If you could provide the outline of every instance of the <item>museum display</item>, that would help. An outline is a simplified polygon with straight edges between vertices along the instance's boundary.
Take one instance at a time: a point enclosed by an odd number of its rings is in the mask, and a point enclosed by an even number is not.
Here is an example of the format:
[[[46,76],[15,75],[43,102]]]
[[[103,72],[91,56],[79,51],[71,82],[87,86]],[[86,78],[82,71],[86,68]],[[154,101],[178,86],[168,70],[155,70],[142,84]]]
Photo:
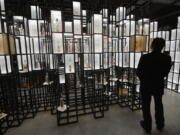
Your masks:
[[[0,95],[7,95],[7,98],[0,98],[1,112],[7,114],[8,129],[14,126],[19,126],[25,119],[34,118],[39,111],[48,111],[56,117],[58,127],[59,126],[78,122],[79,116],[87,114],[92,114],[94,118],[101,118],[105,116],[105,112],[109,110],[110,106],[114,104],[121,106],[127,107],[133,111],[140,110],[142,106],[140,92],[140,81],[136,74],[136,70],[138,66],[141,56],[152,51],[151,45],[155,38],[164,38],[166,43],[165,48],[162,53],[166,55],[170,55],[172,59],[172,67],[165,81],[165,86],[170,90],[180,93],[180,17],[172,18],[167,23],[150,13],[152,11],[147,11],[139,5],[129,3],[129,6],[125,1],[116,3],[100,1],[97,4],[94,0],[91,7],[89,1],[60,1],[30,1],[22,3],[18,1],[14,3],[8,1],[0,0],[0,79],[2,83],[0,91]],[[4,116],[0,113],[0,118]],[[3,122],[0,121],[0,127]]]

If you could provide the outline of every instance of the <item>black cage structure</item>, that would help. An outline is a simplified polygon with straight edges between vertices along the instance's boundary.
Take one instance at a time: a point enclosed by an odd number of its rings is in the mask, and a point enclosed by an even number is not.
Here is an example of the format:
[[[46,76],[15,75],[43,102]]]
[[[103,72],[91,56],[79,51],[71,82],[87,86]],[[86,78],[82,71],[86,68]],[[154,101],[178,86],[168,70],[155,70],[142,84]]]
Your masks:
[[[153,0],[127,0],[117,1],[99,0],[91,2],[88,0],[83,1],[73,0],[51,0],[0,0],[1,13],[0,16],[0,133],[4,134],[8,128],[16,127],[21,125],[25,119],[34,118],[39,111],[48,111],[57,118],[57,125],[59,126],[78,122],[80,116],[88,114],[92,115],[96,119],[105,117],[105,113],[109,110],[111,105],[117,104],[121,107],[127,107],[133,111],[141,109],[140,82],[136,74],[136,71],[141,55],[151,52],[151,44],[154,38],[159,37],[166,39],[166,46],[164,50],[172,56],[173,65],[170,73],[166,80],[167,88],[180,94],[180,79],[179,75],[180,71],[180,19],[178,11],[174,15],[175,21],[167,27],[168,24],[163,24],[163,17],[156,17],[150,9],[155,5]],[[177,3],[173,1],[170,6]]]

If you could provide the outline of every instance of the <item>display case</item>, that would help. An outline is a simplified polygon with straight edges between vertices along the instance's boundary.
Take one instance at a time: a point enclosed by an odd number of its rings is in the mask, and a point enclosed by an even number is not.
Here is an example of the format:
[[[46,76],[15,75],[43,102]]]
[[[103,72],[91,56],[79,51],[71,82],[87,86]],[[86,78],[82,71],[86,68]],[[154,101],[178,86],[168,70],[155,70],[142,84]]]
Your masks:
[[[62,33],[52,33],[53,47],[53,52],[56,53],[63,53],[64,52],[63,41],[63,37]]]
[[[147,40],[147,36],[132,36],[130,39],[130,51],[141,52],[146,51]]]
[[[52,32],[62,32],[62,13],[63,12],[59,11],[52,10],[51,13],[51,24]]]

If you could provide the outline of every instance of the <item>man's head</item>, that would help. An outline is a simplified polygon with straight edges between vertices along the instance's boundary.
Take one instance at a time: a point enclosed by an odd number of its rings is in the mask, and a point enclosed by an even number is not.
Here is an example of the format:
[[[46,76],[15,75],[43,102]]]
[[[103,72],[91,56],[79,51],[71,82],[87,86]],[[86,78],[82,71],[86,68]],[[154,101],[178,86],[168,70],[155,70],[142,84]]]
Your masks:
[[[152,49],[152,51],[157,52],[161,52],[162,50],[165,46],[165,40],[162,38],[155,38],[152,43],[152,47],[151,45]]]

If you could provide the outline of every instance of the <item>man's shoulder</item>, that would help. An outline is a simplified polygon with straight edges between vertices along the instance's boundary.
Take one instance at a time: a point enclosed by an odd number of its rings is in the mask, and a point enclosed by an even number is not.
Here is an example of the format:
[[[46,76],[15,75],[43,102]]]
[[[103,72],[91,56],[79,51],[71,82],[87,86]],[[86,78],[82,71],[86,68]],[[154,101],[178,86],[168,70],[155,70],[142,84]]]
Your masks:
[[[167,59],[171,59],[171,56],[163,53],[156,54],[158,55],[151,53],[147,53],[149,54],[143,54],[142,57],[143,59],[152,58],[159,58],[157,57]]]
[[[151,56],[151,54],[149,53],[145,54],[144,54],[140,57],[145,58]]]

